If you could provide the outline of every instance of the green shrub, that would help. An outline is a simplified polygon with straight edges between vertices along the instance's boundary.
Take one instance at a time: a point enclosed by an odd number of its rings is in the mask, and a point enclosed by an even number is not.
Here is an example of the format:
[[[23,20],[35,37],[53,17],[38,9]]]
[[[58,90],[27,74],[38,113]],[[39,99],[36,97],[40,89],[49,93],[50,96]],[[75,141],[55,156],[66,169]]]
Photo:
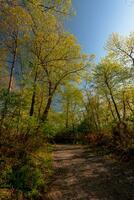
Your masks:
[[[44,177],[42,172],[32,161],[31,159],[30,161],[26,161],[23,165],[16,165],[11,168],[7,174],[7,178],[10,188],[14,188],[16,191],[20,191],[23,192],[24,196],[28,198],[35,198],[40,195],[40,189],[45,186]]]

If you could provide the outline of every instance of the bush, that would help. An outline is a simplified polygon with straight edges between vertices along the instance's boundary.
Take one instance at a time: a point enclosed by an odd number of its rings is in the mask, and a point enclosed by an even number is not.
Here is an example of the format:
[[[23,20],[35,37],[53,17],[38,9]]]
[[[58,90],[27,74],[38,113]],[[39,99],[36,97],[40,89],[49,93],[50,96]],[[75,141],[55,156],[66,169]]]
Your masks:
[[[110,142],[111,144],[111,138],[108,136],[101,133],[90,133],[88,134],[84,137],[84,139],[85,143],[90,144],[94,146],[101,146],[105,145],[105,146],[109,145]]]
[[[40,134],[36,135],[22,134],[15,135],[8,132],[4,131],[0,138],[0,143],[1,147],[0,151],[1,155],[0,166],[1,175],[0,186],[3,190],[4,191],[7,187],[13,194],[7,196],[11,196],[10,200],[17,199],[18,199],[17,195],[22,195],[27,199],[37,199],[40,197],[42,189],[44,191],[45,191],[47,186],[47,182],[49,175],[49,171],[51,167],[50,162],[51,162],[51,158],[49,155],[49,164],[46,154],[47,156],[48,149],[44,146],[44,142],[43,138]],[[37,154],[37,150],[40,152],[41,156],[39,155],[35,155]],[[7,198],[3,197],[1,198],[5,199]]]
[[[25,197],[30,198],[35,198],[40,195],[39,192],[41,188],[45,185],[44,180],[44,179],[43,175],[41,171],[33,162],[28,160],[27,162],[26,162],[22,165],[17,165],[13,166],[7,174],[8,186],[9,184],[10,188],[14,188],[17,191],[21,191],[24,195]]]

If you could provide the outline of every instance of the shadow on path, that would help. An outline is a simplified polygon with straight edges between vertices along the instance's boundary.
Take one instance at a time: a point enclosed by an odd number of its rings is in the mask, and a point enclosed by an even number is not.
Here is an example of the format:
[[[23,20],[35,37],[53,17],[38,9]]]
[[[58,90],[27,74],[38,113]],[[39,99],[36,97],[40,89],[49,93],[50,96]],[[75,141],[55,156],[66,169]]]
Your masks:
[[[56,145],[54,153],[54,168],[55,172],[53,176],[53,179],[46,197],[43,199],[48,200],[134,200],[134,173],[132,168],[128,169],[128,165],[126,170],[125,166],[118,165],[109,160],[107,160],[102,157],[94,155],[92,151],[87,149],[87,148],[80,145]]]

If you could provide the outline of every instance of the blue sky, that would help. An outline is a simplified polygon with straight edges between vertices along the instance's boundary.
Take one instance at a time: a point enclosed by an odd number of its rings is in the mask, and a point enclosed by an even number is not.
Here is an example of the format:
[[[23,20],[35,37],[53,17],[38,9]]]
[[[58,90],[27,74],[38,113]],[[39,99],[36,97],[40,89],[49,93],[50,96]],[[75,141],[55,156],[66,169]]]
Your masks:
[[[92,53],[96,54],[96,60],[99,61],[100,57],[104,56],[105,54],[104,48],[105,43],[109,36],[112,32],[117,32],[123,35],[126,35],[133,31],[134,31],[134,4],[133,0],[73,0],[73,6],[76,12],[76,16],[69,19],[68,20],[66,24],[68,30],[76,36],[84,52],[89,54]]]

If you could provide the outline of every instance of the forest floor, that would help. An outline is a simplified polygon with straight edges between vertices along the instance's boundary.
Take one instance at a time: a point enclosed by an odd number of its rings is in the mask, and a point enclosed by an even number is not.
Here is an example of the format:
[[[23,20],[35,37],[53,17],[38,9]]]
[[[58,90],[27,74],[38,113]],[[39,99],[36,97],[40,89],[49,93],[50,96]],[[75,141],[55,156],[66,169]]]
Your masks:
[[[44,200],[104,200],[134,200],[134,167],[132,163],[124,163],[118,162],[113,159],[106,157],[98,155],[91,149],[85,146],[79,145],[55,145],[53,154],[54,162],[53,161],[54,172],[47,194],[44,198]]]

